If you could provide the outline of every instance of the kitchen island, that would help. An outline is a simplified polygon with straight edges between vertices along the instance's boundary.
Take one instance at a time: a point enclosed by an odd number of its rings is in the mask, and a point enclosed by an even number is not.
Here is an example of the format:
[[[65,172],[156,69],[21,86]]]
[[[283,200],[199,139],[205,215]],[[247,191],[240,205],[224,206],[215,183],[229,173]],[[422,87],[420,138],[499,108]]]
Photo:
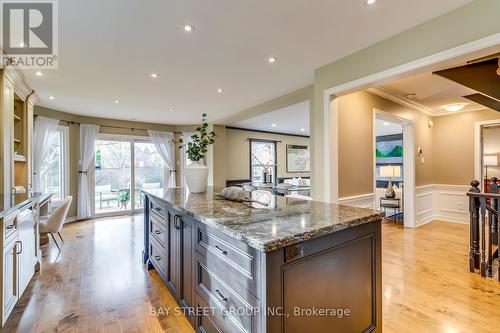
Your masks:
[[[221,190],[210,186],[204,194],[191,194],[182,188],[142,190],[145,197],[143,262],[157,271],[197,332],[382,332],[381,286],[381,225],[382,213],[366,209],[284,197],[274,196],[267,192],[252,192],[253,199],[268,205],[227,201],[216,194]]]

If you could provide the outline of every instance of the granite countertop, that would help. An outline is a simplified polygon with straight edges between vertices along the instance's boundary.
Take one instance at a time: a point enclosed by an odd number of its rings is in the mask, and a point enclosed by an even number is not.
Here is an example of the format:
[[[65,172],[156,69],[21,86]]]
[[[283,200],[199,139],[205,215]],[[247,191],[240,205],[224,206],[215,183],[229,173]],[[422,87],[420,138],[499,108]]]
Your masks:
[[[360,225],[382,219],[383,213],[367,209],[327,203],[275,196],[266,191],[252,192],[252,198],[264,202],[269,202],[268,207],[254,202],[250,203],[234,202],[220,198],[216,193],[220,192],[220,188],[209,187],[205,193],[199,194],[189,193],[185,188],[155,189],[142,190],[146,194],[171,204],[184,213],[203,223],[208,225],[232,237],[245,242],[251,246],[261,251],[267,252],[287,246]]]
[[[2,218],[6,215],[13,211],[22,207],[34,201],[42,202],[46,200],[53,195],[49,193],[43,193],[37,192],[35,193],[25,194],[21,194],[16,197],[16,203],[14,206],[4,209],[4,197],[0,195],[0,218]]]

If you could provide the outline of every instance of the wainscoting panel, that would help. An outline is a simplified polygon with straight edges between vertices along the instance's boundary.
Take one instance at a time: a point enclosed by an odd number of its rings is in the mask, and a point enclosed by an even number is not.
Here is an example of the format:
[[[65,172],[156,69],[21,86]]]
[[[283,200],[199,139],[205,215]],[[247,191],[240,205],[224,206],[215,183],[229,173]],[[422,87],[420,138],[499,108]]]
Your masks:
[[[415,188],[415,205],[416,227],[419,227],[434,220],[439,220],[457,223],[469,224],[468,199],[466,194],[470,186],[466,185],[453,185],[431,184],[429,185],[419,186]],[[376,207],[376,197],[374,193],[367,194],[349,197],[339,199],[339,204],[348,205],[357,207],[375,209]]]
[[[375,195],[376,194],[373,193],[369,194],[365,194],[356,196],[341,198],[339,200],[339,204],[357,207],[364,208],[375,209]]]
[[[434,185],[426,185],[417,187],[416,186],[415,202],[415,206],[416,214],[415,212],[416,219],[415,226],[418,227],[429,222],[433,221],[434,209]]]
[[[434,185],[434,219],[453,222],[469,224],[468,198],[465,193],[469,190],[470,186],[464,185]]]

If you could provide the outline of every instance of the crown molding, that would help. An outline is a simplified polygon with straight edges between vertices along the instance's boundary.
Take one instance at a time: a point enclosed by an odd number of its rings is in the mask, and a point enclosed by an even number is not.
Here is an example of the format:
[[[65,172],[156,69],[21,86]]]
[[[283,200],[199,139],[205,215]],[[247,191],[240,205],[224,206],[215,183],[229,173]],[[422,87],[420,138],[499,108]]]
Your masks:
[[[386,89],[379,87],[368,88],[368,91],[381,97],[385,98],[402,105],[423,113],[427,115],[432,116],[437,115],[432,109],[412,100],[405,97],[398,96],[392,93]]]
[[[480,111],[489,109],[485,107],[480,105],[475,106],[467,107],[460,111],[456,112],[451,112],[444,110],[436,111],[419,103],[405,97],[399,96],[394,94],[386,89],[380,87],[368,88],[367,91],[407,107],[433,117],[437,117],[453,115],[460,113]]]

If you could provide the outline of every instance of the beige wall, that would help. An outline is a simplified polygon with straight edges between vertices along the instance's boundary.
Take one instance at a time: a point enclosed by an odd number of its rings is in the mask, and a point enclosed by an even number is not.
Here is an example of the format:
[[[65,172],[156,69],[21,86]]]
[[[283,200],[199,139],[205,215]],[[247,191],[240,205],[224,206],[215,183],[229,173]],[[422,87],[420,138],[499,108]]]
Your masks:
[[[496,155],[498,160],[500,161],[500,126],[494,126],[496,127],[483,128],[483,154],[488,156],[491,155]],[[500,179],[500,166],[488,166],[488,178],[495,177]],[[500,113],[499,116],[500,119]]]
[[[61,120],[61,125],[69,126],[69,181],[69,194],[74,197],[72,204],[68,213],[68,217],[76,217],[78,189],[79,151],[80,143],[79,134],[79,123],[96,124],[101,126],[100,133],[141,136],[148,136],[147,129],[151,129],[163,131],[178,131],[184,128],[170,125],[136,122],[81,116],[67,113],[38,106],[34,107],[34,114]],[[179,161],[179,151],[176,149],[176,161]],[[177,182],[181,181],[179,171],[177,174]],[[107,126],[125,127],[124,128],[106,127]],[[188,130],[192,127],[186,127]]]
[[[432,184],[432,167],[433,163],[432,152],[432,139],[433,131],[428,126],[428,122],[431,118],[423,113],[410,109],[366,91],[362,91],[340,97],[338,101],[339,113],[339,198],[374,193],[374,169],[373,160],[374,152],[373,113],[375,109],[412,121],[415,129],[415,152],[418,146],[424,149],[425,164],[421,164],[419,160],[415,160],[416,180],[416,186]]]
[[[434,162],[433,173],[433,183],[440,184],[467,185],[475,178],[474,171],[474,164],[475,122],[485,120],[500,119],[500,113],[492,110],[484,110],[484,111],[460,113],[453,115],[434,118],[434,123],[433,158]]]
[[[277,177],[281,178],[288,177],[308,177],[310,173],[286,173],[286,145],[289,144],[310,146],[310,142],[309,138],[276,134],[265,133],[242,130],[226,128],[225,133],[225,138],[226,144],[225,148],[226,162],[226,180],[238,180],[249,179],[250,175],[249,164],[250,164],[249,155],[249,145],[248,138],[252,138],[281,141],[277,146],[278,173]]]
[[[313,108],[311,113],[312,171],[312,194],[315,199],[323,200],[325,192],[325,157],[324,108],[324,90],[331,88],[404,64],[499,33],[500,33],[500,0],[478,0],[402,33],[318,69],[315,71]]]

